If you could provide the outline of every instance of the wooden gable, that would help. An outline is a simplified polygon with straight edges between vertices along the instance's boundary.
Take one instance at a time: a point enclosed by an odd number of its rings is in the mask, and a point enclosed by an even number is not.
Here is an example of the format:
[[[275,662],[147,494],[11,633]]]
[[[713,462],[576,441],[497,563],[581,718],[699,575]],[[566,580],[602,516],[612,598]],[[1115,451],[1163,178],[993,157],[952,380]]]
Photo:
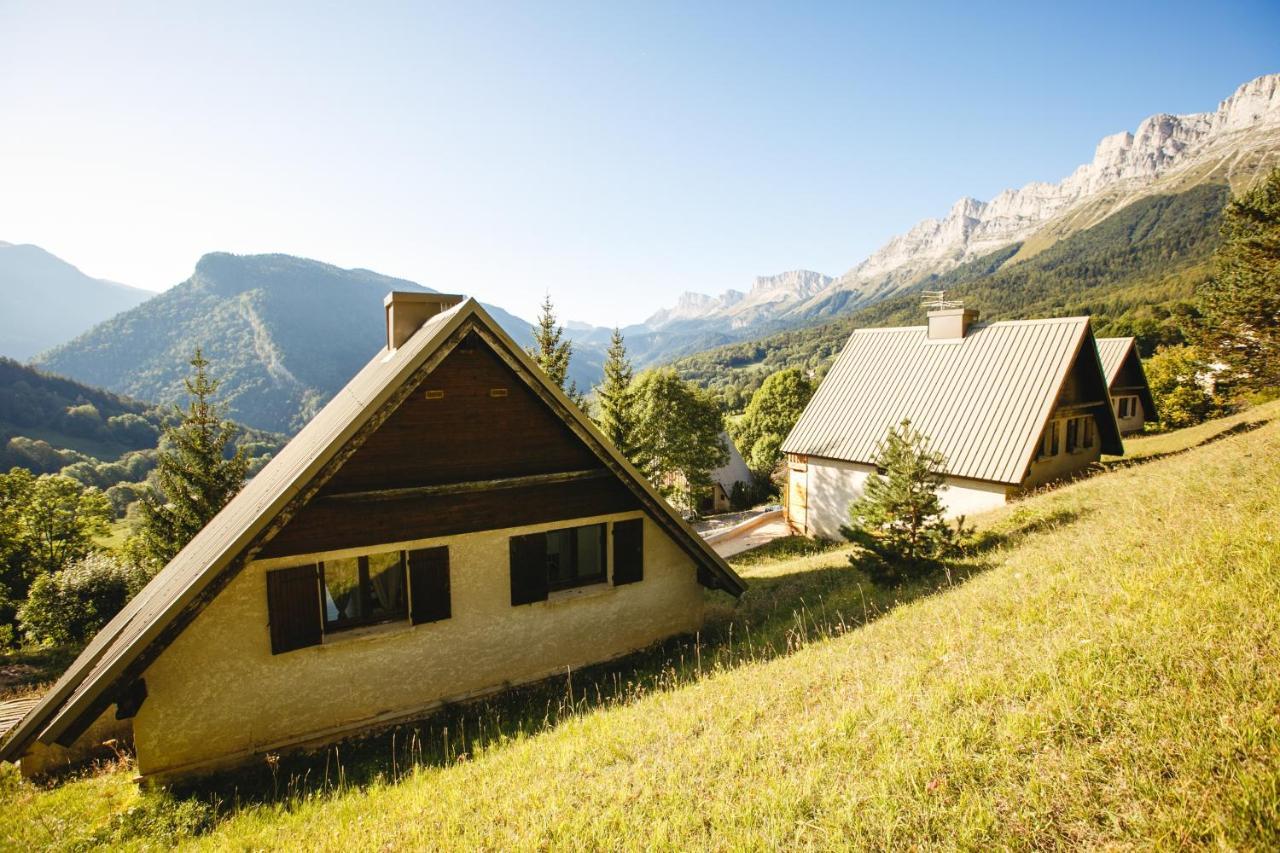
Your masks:
[[[295,517],[263,548],[262,557],[310,553],[494,529],[638,509],[641,505],[632,492],[476,333],[471,333],[427,376]]]
[[[1054,416],[1062,416],[1092,414],[1097,424],[1104,454],[1119,455],[1123,453],[1123,445],[1110,400],[1106,381],[1091,332],[1087,332],[1085,341],[1077,353],[1065,377],[1056,400]]]

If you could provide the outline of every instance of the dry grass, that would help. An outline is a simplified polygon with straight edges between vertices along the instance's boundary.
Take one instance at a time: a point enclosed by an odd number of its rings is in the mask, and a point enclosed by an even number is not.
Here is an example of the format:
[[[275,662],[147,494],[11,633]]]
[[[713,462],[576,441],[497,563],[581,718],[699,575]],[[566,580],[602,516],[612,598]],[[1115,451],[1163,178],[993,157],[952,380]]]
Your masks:
[[[1231,425],[1140,440],[1154,460],[1089,479],[979,518],[983,545],[964,567],[968,581],[939,592],[871,589],[838,549],[740,562],[754,587],[735,609],[722,604],[706,644],[670,647],[633,662],[636,682],[651,686],[598,701],[575,697],[543,716],[541,695],[520,697],[546,725],[495,726],[493,734],[407,765],[364,755],[361,778],[322,785],[290,778],[269,795],[210,806],[198,797],[136,791],[121,767],[43,789],[5,775],[0,792],[0,839],[16,848],[183,843],[216,848],[373,849],[432,847],[504,849],[634,847],[725,849],[772,847],[877,848],[1275,847],[1280,841],[1280,467],[1280,424],[1273,423],[1166,457]],[[511,703],[487,712],[519,716]]]

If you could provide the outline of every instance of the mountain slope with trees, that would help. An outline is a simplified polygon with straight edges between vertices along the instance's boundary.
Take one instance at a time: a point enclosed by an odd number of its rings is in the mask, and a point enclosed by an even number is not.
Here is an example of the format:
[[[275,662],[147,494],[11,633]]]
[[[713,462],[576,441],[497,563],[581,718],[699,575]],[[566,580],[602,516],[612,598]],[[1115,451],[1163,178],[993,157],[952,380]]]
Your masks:
[[[383,345],[385,334],[382,300],[390,290],[429,290],[415,283],[360,269],[347,270],[312,260],[283,255],[239,256],[216,252],[200,259],[191,278],[137,307],[95,327],[37,359],[41,367],[111,391],[167,404],[184,400],[188,361],[195,346],[201,346],[213,374],[221,377],[230,418],[266,430],[293,433],[308,421]],[[533,343],[530,324],[498,308],[487,306],[502,326],[521,344]],[[588,382],[599,372],[599,354],[580,349],[572,367]]]
[[[948,298],[961,299],[989,321],[1051,316],[1092,315],[1097,335],[1136,335],[1145,354],[1157,345],[1179,343],[1185,338],[1184,320],[1195,312],[1192,302],[1196,286],[1208,279],[1229,189],[1223,184],[1205,184],[1180,194],[1148,197],[1020,262],[1010,262],[1021,246],[1014,244],[967,263],[943,275],[931,276],[903,293],[821,325],[781,332],[757,341],[732,344],[678,360],[674,365],[681,375],[722,394],[730,409],[740,409],[770,373],[795,366],[820,377],[854,328],[873,326],[920,325],[925,318],[919,299],[923,290],[946,289]]]

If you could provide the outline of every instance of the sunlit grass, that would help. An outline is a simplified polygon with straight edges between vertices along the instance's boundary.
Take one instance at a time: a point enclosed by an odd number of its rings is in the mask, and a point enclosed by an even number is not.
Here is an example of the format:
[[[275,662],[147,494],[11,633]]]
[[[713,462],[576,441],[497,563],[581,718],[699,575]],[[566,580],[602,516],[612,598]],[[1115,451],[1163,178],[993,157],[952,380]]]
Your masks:
[[[737,604],[715,597],[706,633],[609,666],[474,708],[455,710],[418,728],[416,743],[373,738],[312,759],[246,771],[194,796],[136,791],[123,767],[44,788],[6,776],[0,799],[0,836],[19,848],[165,844],[172,838],[209,847],[316,849],[476,848],[1007,847],[1273,847],[1280,842],[1280,471],[1280,422],[1196,446],[1234,423],[1218,422],[1202,430],[1138,440],[1154,460],[1094,477],[977,518],[981,540],[947,589],[937,579],[912,589],[879,590],[848,564],[846,548],[823,549],[789,540],[736,563],[753,587]],[[1276,413],[1261,406],[1240,421],[1257,421]]]

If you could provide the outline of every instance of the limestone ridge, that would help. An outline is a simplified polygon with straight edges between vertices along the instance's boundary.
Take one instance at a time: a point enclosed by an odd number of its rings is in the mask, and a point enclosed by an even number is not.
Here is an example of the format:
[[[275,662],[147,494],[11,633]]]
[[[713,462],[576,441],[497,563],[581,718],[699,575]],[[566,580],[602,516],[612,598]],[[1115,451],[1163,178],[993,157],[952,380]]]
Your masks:
[[[733,329],[766,321],[793,323],[870,304],[933,274],[944,273],[961,263],[1035,236],[1041,247],[1095,223],[1140,197],[1208,180],[1224,183],[1246,178],[1271,165],[1280,165],[1280,73],[1257,78],[1241,86],[1213,112],[1184,115],[1156,114],[1143,121],[1134,132],[1125,131],[1105,137],[1098,143],[1094,158],[1058,183],[1036,182],[1002,192],[988,201],[962,197],[942,219],[926,219],[893,239],[837,279],[801,271],[760,279],[745,297],[728,300],[733,290],[718,298],[686,293],[677,309],[657,312],[645,325],[660,326],[678,319],[693,319]]]

